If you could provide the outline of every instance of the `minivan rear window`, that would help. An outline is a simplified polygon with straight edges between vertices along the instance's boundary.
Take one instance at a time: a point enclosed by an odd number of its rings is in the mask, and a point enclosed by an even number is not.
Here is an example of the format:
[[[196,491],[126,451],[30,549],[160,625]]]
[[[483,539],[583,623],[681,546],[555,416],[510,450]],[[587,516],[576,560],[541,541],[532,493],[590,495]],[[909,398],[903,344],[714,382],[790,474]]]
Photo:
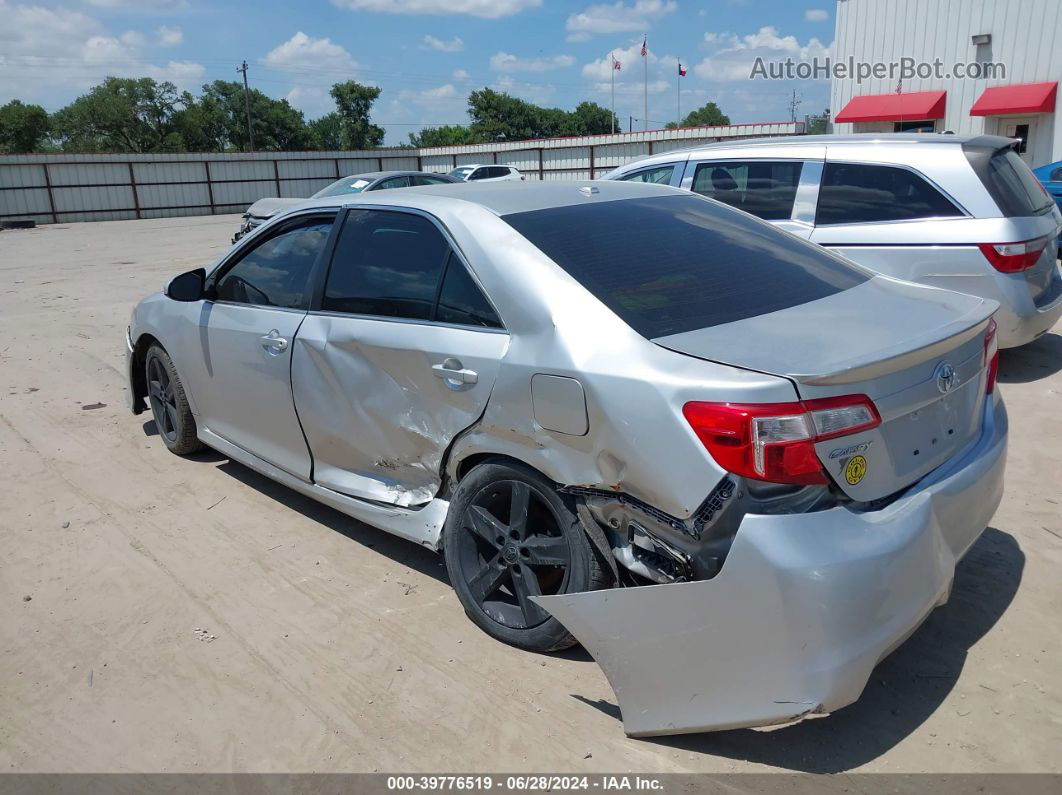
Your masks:
[[[1046,193],[1028,166],[1012,147],[994,152],[984,168],[977,169],[983,182],[1005,217],[1020,217],[1037,215],[1052,205],[1052,201]]]
[[[689,194],[599,202],[510,214],[502,218],[640,334],[651,339],[755,317],[830,296],[866,281],[870,275],[840,258],[754,218]]]

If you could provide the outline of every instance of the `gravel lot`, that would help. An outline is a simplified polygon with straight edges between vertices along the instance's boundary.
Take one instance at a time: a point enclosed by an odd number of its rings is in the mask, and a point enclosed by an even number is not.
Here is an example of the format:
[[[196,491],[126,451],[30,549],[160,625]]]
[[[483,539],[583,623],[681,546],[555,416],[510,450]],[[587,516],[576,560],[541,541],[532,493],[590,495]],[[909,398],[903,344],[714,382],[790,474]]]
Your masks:
[[[860,702],[830,717],[770,731],[739,731],[640,741],[625,738],[607,680],[583,650],[541,657],[495,643],[465,619],[437,556],[333,512],[211,452],[190,460],[168,454],[145,414],[135,418],[124,409],[124,331],[133,303],[176,273],[210,262],[226,248],[238,216],[74,224],[0,233],[0,692],[0,771],[108,771],[837,771],[942,772],[1062,771],[1062,410],[1062,324],[1031,346],[1003,354],[1000,379],[1012,422],[1008,491],[991,526],[959,567],[952,600],[877,669]]]

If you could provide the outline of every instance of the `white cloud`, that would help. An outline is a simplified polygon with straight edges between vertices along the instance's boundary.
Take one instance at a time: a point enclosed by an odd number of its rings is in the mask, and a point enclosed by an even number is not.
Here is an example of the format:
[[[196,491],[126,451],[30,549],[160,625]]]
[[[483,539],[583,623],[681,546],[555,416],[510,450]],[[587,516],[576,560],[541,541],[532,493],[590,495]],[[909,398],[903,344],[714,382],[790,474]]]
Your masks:
[[[643,71],[644,67],[640,53],[642,44],[640,40],[625,48],[616,49],[601,58],[586,64],[582,68],[582,76],[589,79],[600,81],[611,81],[612,65],[612,55],[621,65],[621,69],[615,75],[617,85],[622,82],[637,78],[640,86],[643,79]],[[661,59],[653,52],[651,48],[647,48],[647,56],[650,72],[654,71]],[[669,59],[674,63],[674,56]]]
[[[167,47],[180,45],[183,41],[183,34],[180,27],[163,25],[156,30],[157,42],[159,46]]]
[[[423,41],[422,49],[429,49],[437,51],[450,53],[461,52],[464,48],[464,43],[462,39],[456,36],[450,40],[442,40],[430,35],[425,35]]]
[[[135,9],[167,10],[187,7],[187,0],[85,0],[90,5],[103,8],[114,9],[130,8]]]
[[[400,91],[398,95],[399,100],[421,105],[430,105],[441,102],[449,102],[459,96],[457,89],[452,84],[448,83],[437,87],[417,91],[409,90]]]
[[[555,92],[555,88],[548,84],[523,82],[515,80],[511,74],[505,74],[496,80],[490,87],[496,91],[503,92],[535,104],[544,105],[550,103]]]
[[[313,38],[300,31],[294,34],[290,39],[274,48],[260,61],[266,65],[283,71],[316,71],[325,64],[331,73],[339,70],[353,72],[358,66],[348,51],[340,45],[334,43],[328,38]]]
[[[821,9],[809,9],[805,11],[805,20],[815,22],[821,22],[829,20],[829,14],[827,10]]]
[[[508,72],[528,72],[539,73],[572,66],[575,62],[575,58],[569,55],[563,55],[526,59],[504,52],[498,52],[490,58],[490,67],[491,71]]]
[[[622,32],[643,32],[649,28],[653,22],[668,14],[673,13],[678,7],[674,0],[635,0],[631,5],[619,0],[614,3],[592,5],[580,12],[570,15],[565,23],[569,42],[585,41],[594,35]]]
[[[358,11],[368,11],[397,14],[424,15],[445,15],[462,14],[485,18],[499,18],[514,15],[526,9],[541,6],[541,0],[331,0],[335,5]]]
[[[0,105],[13,98],[41,104],[51,110],[64,105],[108,76],[129,77],[149,76],[159,80],[170,80],[183,89],[196,89],[206,70],[199,64],[187,61],[171,61],[161,66],[144,60],[144,36],[131,30],[116,36],[97,19],[82,11],[61,7],[53,8],[0,0],[0,18],[5,22],[0,28],[0,65],[4,78],[0,83]]]
[[[802,44],[792,35],[782,36],[774,26],[763,26],[756,33],[738,37],[732,33],[704,33],[704,42],[715,51],[694,67],[694,73],[702,79],[714,82],[748,80],[756,58],[762,57],[765,61],[791,59],[795,62],[808,61],[817,56],[820,60],[830,53],[830,45],[824,45],[819,39],[812,37],[806,44]]]
[[[471,76],[466,70],[462,69],[458,69],[453,72],[452,76],[455,81],[465,81],[469,80]]]

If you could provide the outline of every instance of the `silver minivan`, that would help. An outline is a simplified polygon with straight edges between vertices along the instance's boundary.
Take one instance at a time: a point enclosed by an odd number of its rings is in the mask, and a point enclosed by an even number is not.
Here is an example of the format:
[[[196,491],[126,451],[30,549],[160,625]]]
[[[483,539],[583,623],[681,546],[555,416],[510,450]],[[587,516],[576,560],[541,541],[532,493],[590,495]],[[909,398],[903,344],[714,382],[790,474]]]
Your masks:
[[[1032,341],[1050,329],[1062,314],[1062,277],[1057,260],[1062,214],[1015,150],[1015,140],[993,136],[856,134],[741,140],[656,155],[623,166],[606,175],[608,179],[663,183],[691,190],[768,220],[789,232],[832,249],[872,270],[903,279],[993,299],[1001,303],[997,317],[1000,347],[1015,347]]]

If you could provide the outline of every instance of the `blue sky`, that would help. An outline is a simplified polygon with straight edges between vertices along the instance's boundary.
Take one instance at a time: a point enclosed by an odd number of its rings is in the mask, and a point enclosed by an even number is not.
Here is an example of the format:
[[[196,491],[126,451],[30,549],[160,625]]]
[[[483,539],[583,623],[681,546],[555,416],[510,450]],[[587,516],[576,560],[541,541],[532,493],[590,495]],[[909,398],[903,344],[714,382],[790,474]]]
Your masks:
[[[676,119],[677,59],[689,69],[681,84],[682,113],[713,99],[736,123],[788,120],[790,92],[796,88],[802,99],[798,114],[819,112],[829,104],[827,81],[764,82],[746,79],[754,58],[803,60],[826,54],[834,35],[833,0],[617,0],[610,2],[539,0],[305,0],[301,2],[177,0],[0,0],[0,104],[17,97],[56,110],[109,74],[167,79],[190,91],[213,79],[237,79],[236,64],[247,59],[251,85],[274,97],[286,97],[311,119],[332,109],[327,91],[332,82],[351,78],[383,88],[372,117],[387,130],[386,144],[403,143],[408,133],[426,125],[467,122],[466,99],[469,92],[486,85],[541,104],[569,109],[585,99],[609,106],[610,51],[623,63],[617,75],[616,111],[626,128],[628,116],[643,117],[643,60],[639,54],[643,34],[649,34],[649,127]]]

